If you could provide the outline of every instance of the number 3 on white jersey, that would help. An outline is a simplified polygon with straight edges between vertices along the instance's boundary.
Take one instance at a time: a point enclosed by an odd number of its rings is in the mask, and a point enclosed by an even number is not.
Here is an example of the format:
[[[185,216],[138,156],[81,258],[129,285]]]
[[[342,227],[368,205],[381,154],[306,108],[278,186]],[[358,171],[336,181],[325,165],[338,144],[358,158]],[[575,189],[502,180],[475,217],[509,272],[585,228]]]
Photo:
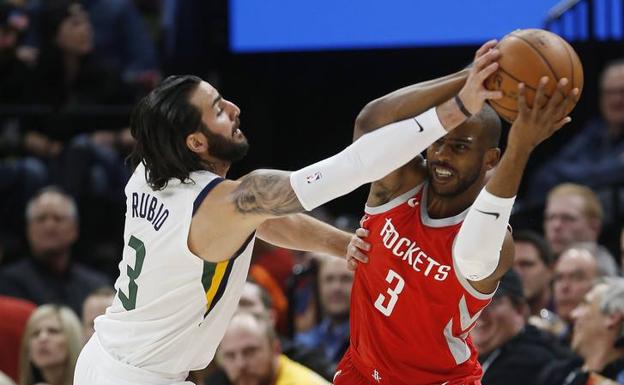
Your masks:
[[[390,316],[395,306],[398,299],[398,295],[402,292],[405,282],[403,278],[399,274],[392,270],[389,270],[385,279],[388,283],[392,284],[396,279],[396,284],[393,289],[388,287],[387,292],[389,296],[389,302],[384,306],[384,302],[386,301],[386,297],[380,293],[375,302],[375,306],[380,312],[386,316]]]

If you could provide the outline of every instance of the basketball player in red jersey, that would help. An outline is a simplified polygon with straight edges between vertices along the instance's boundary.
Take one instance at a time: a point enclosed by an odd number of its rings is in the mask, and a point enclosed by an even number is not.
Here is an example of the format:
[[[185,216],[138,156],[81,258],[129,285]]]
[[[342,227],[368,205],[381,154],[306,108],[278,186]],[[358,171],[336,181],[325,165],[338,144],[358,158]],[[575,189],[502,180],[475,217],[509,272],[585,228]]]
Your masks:
[[[490,302],[499,280],[512,264],[513,248],[511,235],[507,229],[514,199],[530,154],[537,145],[571,120],[563,112],[577,101],[578,90],[565,91],[567,79],[560,80],[554,95],[548,100],[543,91],[548,79],[541,79],[533,108],[527,107],[524,84],[518,88],[519,116],[511,127],[506,150],[502,157],[498,148],[501,126],[499,118],[491,108],[474,98],[464,103],[464,84],[476,83],[484,94],[488,92],[479,81],[466,81],[495,71],[499,54],[492,40],[478,50],[472,67],[445,77],[403,88],[371,102],[359,114],[355,126],[355,138],[384,125],[416,115],[446,100],[454,98],[468,119],[445,136],[430,144],[426,152],[427,162],[418,156],[411,162],[372,184],[359,233],[367,236],[369,262],[357,268],[351,296],[351,345],[339,365],[334,380],[335,385],[373,384],[396,385],[479,385],[482,374],[475,349],[468,335],[483,308]],[[361,239],[353,238],[349,255],[363,257],[357,247],[367,249]],[[486,172],[491,171],[491,177],[485,184]]]

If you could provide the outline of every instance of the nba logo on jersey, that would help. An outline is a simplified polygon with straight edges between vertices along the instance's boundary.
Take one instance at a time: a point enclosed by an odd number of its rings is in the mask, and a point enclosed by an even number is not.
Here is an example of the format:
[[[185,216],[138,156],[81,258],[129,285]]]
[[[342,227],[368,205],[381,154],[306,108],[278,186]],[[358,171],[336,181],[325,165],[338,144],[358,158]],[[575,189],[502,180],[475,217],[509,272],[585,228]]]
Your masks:
[[[320,172],[316,172],[312,174],[307,176],[306,178],[306,182],[309,184],[322,178],[322,174]]]
[[[382,378],[379,373],[376,369],[374,369],[372,374],[372,378],[377,382],[379,383],[380,382]]]

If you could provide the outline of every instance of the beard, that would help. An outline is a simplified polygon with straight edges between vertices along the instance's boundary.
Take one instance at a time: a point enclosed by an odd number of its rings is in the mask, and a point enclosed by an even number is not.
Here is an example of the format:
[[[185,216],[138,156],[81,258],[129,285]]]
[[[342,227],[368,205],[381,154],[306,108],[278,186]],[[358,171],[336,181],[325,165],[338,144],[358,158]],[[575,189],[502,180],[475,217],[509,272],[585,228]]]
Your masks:
[[[268,372],[262,375],[252,375],[245,373],[243,373],[237,378],[232,381],[233,385],[251,385],[249,384],[258,385],[271,385],[274,381],[276,373],[271,366]]]
[[[236,162],[242,160],[246,155],[249,149],[249,144],[245,136],[241,133],[242,138],[237,142],[232,135],[230,138],[211,132],[208,128],[204,133],[208,139],[209,143],[209,149],[210,155],[215,157],[223,161],[230,163]],[[234,126],[234,130],[238,129],[238,124]]]
[[[429,164],[427,168],[429,183],[434,193],[439,196],[446,197],[454,197],[460,195],[466,191],[479,179],[481,171],[479,168],[471,168],[470,173],[464,176],[459,176],[456,172],[456,183],[450,186],[438,186],[435,181],[433,174],[433,165]]]

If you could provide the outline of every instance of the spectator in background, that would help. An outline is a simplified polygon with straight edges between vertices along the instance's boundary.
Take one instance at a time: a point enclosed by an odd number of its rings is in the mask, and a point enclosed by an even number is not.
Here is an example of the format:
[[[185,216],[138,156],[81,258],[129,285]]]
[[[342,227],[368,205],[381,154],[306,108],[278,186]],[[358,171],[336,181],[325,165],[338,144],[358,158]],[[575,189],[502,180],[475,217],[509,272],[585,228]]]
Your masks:
[[[603,214],[603,209],[597,196],[592,190],[585,186],[574,184],[566,183],[557,186],[548,193],[544,216],[544,228],[545,236],[553,253],[557,256],[565,249],[575,242],[597,242],[602,228]]]
[[[35,195],[29,202],[26,209],[27,233],[31,256],[6,267],[2,271],[2,280],[0,280],[0,294],[26,299],[37,304],[60,303],[68,305],[75,313],[80,314],[84,300],[96,288],[107,285],[109,280],[103,275],[72,261],[71,249],[78,237],[78,212],[75,202],[69,195],[54,187],[47,187]]]
[[[563,182],[570,182],[586,184],[595,189],[601,189],[615,183],[620,183],[624,181],[624,59],[620,59],[607,64],[600,77],[600,94],[599,101],[601,117],[586,124],[584,128],[571,142],[566,144],[561,152],[552,160],[540,168],[530,184],[531,188],[528,196],[534,201],[540,201],[545,193],[555,186]]]
[[[216,353],[216,360],[218,364],[225,372],[231,384],[240,385],[330,385],[327,381],[311,370],[291,360],[281,353],[280,345],[274,329],[269,321],[262,317],[258,317],[248,312],[240,312],[233,317]]]
[[[571,336],[571,326],[573,322],[572,312],[581,302],[598,278],[608,276],[614,276],[616,271],[613,266],[609,267],[601,262],[595,254],[596,248],[588,248],[586,243],[578,245],[574,245],[563,252],[560,256],[555,266],[554,275],[554,299],[555,309],[558,316],[567,323],[567,327],[562,330],[550,330],[561,338],[568,343]]]
[[[50,385],[72,385],[75,365],[83,343],[80,321],[73,311],[67,307],[47,304],[37,308],[28,321],[21,346],[20,359],[20,374],[19,385],[32,385],[43,383]]]
[[[19,7],[7,1],[3,1],[0,5],[0,102],[7,104],[17,104],[23,100],[23,85],[28,74],[27,65],[19,58],[17,53],[19,44],[29,25],[30,21],[26,13]]]
[[[89,109],[116,106],[121,108],[133,102],[131,92],[124,87],[118,74],[103,69],[93,56],[93,31],[88,15],[80,2],[75,0],[48,0],[40,7],[39,30],[41,37],[40,60],[25,86],[29,97],[27,101],[32,104],[49,108],[51,113],[38,116],[34,116],[24,120],[25,130],[23,142],[26,153],[44,160],[48,166],[53,180],[79,199],[84,195],[91,194],[101,199],[115,197],[119,202],[123,196],[123,188],[130,173],[123,165],[123,155],[132,142],[127,126],[127,114],[114,115],[102,111],[97,117],[86,115]]]
[[[89,14],[90,22],[93,26],[94,46],[94,57],[107,71],[119,74],[126,84],[143,88],[150,89],[160,81],[160,74],[158,67],[154,40],[150,35],[134,4],[131,0],[82,0]],[[28,37],[28,44],[36,51],[41,44],[39,27],[36,22],[42,13],[42,9],[51,0],[32,0],[29,6],[35,20],[35,27]],[[41,53],[35,61],[42,62]]]
[[[476,347],[479,352],[479,359],[484,372],[482,383],[489,385],[521,385],[534,384],[541,370],[553,359],[566,356],[566,352],[560,347],[553,343],[552,339],[535,327],[526,323],[527,304],[523,294],[523,286],[517,273],[512,269],[505,274],[502,279],[492,301],[488,307],[484,308],[471,334]]]
[[[297,343],[278,333],[277,336],[279,340],[281,351],[287,357],[311,369],[326,379],[331,380],[334,373],[333,367],[325,357],[325,353],[319,349],[312,349],[301,344]],[[277,320],[277,312],[273,306],[271,297],[267,291],[260,285],[251,281],[246,281],[239,303],[239,310],[250,313],[259,318],[265,319],[275,327]],[[204,383],[207,385],[229,385],[230,383],[223,371],[218,371],[211,374]]]
[[[108,69],[122,74],[122,78],[129,84],[138,85],[149,91],[160,81],[160,73],[158,67],[155,43],[132,0],[84,0],[94,27],[95,47],[96,59]]]
[[[90,339],[94,332],[94,322],[95,318],[102,314],[104,314],[107,308],[111,305],[116,294],[115,290],[111,287],[105,286],[97,289],[87,296],[83,303],[82,310],[82,321],[84,341],[85,343]]]
[[[553,363],[544,371],[540,384],[545,385],[588,385],[590,377],[594,377],[594,383],[598,384],[601,376],[615,381],[619,384],[624,384],[624,278],[607,278],[603,282],[596,284],[572,313],[575,323],[571,347],[579,357]]]
[[[514,268],[522,280],[524,295],[529,306],[530,316],[540,316],[540,312],[544,311],[549,311],[553,309],[551,284],[552,280],[554,258],[545,240],[539,235],[531,231],[518,231],[513,234],[515,250]]]
[[[321,348],[325,351],[326,357],[333,365],[337,365],[348,347],[350,326],[349,322],[350,298],[354,272],[347,268],[347,262],[343,259],[326,255],[315,255],[319,261],[318,278],[318,289],[322,318],[320,324],[305,332],[298,333],[295,338],[297,342],[312,348]]]
[[[0,296],[0,372],[4,373],[16,381],[18,380],[18,365],[19,349],[27,322],[36,307],[33,303],[23,300],[4,296]],[[0,281],[2,277],[0,274]]]
[[[5,252],[11,256],[16,253],[24,226],[24,218],[22,214],[27,201],[33,194],[47,183],[48,177],[47,171],[43,163],[34,157],[22,158],[19,119],[3,117],[0,121],[0,197],[0,214],[3,219],[0,225],[0,263]],[[27,65],[17,56],[19,42],[22,36],[29,25],[29,18],[23,10],[10,2],[4,0],[0,5],[0,104],[15,104],[22,103],[25,97],[24,86],[29,73]]]
[[[594,242],[579,242],[570,246],[569,249],[576,249],[585,250],[593,256],[596,260],[598,270],[600,277],[611,277],[620,275],[620,270],[614,258],[611,254],[605,247]]]

